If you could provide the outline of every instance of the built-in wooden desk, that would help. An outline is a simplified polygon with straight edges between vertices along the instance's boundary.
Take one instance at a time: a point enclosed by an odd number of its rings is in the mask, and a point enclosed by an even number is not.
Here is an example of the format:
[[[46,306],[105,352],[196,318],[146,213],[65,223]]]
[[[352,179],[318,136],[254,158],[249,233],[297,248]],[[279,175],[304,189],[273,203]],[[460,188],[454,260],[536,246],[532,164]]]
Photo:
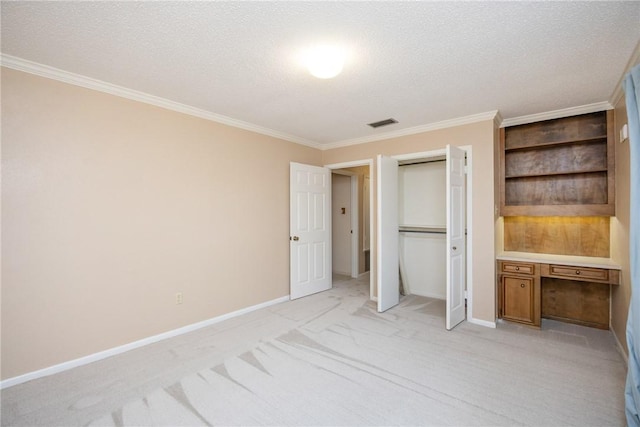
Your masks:
[[[619,285],[621,267],[608,258],[600,258],[522,253],[503,253],[497,257],[497,282],[498,292],[497,317],[533,326],[540,327],[542,317],[604,329],[609,329],[610,285]]]

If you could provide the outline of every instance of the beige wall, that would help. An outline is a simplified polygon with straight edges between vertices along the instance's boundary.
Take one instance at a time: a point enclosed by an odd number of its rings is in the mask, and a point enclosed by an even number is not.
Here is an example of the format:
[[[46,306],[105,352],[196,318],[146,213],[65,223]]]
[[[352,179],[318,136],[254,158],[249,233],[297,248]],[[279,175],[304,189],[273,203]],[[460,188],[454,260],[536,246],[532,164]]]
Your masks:
[[[616,216],[611,218],[611,258],[622,266],[621,282],[620,286],[612,286],[611,315],[611,328],[624,349],[628,352],[626,341],[626,326],[628,310],[631,296],[629,239],[630,223],[630,162],[629,141],[620,143],[620,130],[627,121],[627,115],[624,96],[615,106],[615,124],[614,128],[616,159]]]
[[[2,80],[2,379],[13,377],[287,295],[289,291],[289,161],[321,165],[321,151],[114,96],[3,68]],[[184,304],[175,305],[176,292],[184,293]]]
[[[493,119],[486,121],[396,138],[323,151],[323,164],[330,164],[375,158],[377,154],[394,155],[421,152],[442,149],[448,144],[456,146],[472,145],[473,169],[472,183],[473,187],[472,211],[473,215],[473,240],[470,244],[473,251],[472,277],[473,283],[473,315],[475,319],[491,322],[495,322],[495,245],[494,226],[496,219],[494,215],[494,139],[495,127]],[[375,164],[371,173],[371,185],[375,188],[377,171]],[[371,242],[371,253],[375,254],[376,247],[375,234]],[[371,264],[372,273],[375,273],[375,256],[372,255]],[[373,217],[375,226],[375,211]],[[377,199],[374,203],[377,207]]]

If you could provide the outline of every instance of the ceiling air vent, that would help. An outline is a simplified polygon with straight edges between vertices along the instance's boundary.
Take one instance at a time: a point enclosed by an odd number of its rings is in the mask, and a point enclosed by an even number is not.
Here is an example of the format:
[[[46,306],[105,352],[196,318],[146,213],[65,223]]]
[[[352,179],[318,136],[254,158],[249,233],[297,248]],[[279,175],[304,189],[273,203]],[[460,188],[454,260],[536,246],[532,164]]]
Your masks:
[[[383,120],[376,122],[370,123],[367,125],[373,127],[371,128],[376,128],[392,124],[397,123],[398,123],[398,121],[392,118],[390,118],[388,119]]]

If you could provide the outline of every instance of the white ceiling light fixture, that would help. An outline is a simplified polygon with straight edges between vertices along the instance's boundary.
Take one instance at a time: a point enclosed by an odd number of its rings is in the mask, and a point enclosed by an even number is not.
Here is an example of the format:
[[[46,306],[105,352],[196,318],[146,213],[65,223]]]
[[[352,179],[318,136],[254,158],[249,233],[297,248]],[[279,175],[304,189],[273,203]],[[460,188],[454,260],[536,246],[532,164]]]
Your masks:
[[[310,73],[317,78],[326,79],[332,78],[338,75],[342,71],[346,57],[346,53],[344,49],[336,46],[326,45],[318,45],[311,48],[306,52],[304,62]]]

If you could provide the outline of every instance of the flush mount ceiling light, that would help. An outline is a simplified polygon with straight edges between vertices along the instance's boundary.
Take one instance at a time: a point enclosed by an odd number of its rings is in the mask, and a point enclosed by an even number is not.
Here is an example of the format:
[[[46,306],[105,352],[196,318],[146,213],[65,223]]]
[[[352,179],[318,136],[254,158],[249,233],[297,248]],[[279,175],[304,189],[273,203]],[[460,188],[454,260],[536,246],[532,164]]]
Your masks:
[[[318,45],[309,49],[304,56],[304,62],[310,73],[317,78],[326,79],[334,77],[338,75],[342,71],[346,55],[344,49],[336,46],[326,45]]]

